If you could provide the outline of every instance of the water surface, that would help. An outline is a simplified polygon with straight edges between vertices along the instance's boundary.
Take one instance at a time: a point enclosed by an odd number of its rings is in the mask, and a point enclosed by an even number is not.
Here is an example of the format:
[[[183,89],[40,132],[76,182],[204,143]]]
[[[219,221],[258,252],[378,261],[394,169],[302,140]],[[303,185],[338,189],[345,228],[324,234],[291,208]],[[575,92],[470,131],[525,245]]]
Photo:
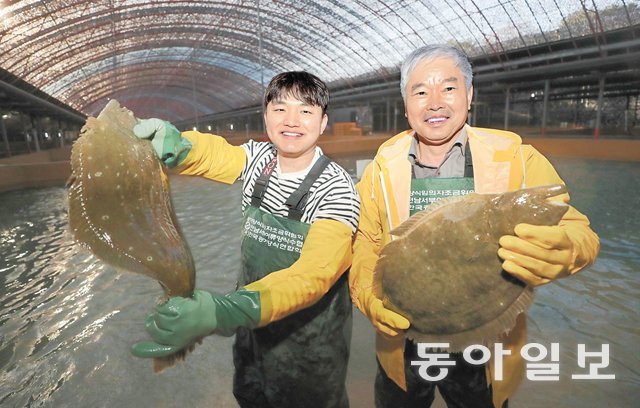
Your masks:
[[[0,194],[3,211],[0,220],[0,406],[79,406],[236,407],[231,391],[232,373],[231,338],[210,337],[183,363],[158,375],[153,374],[150,361],[131,357],[128,346],[146,337],[142,321],[163,294],[158,284],[146,277],[118,272],[96,260],[91,254],[73,244],[67,228],[66,188],[44,188]],[[640,163],[550,158],[569,187],[574,205],[589,217],[603,245],[596,265],[576,276],[540,288],[529,316],[530,342],[560,345],[560,381],[525,381],[512,401],[511,407],[636,407],[640,385],[640,329],[638,316],[640,288]],[[233,289],[239,266],[240,185],[227,186],[195,178],[171,177],[175,207],[196,262],[198,287],[223,294]],[[375,369],[373,332],[368,322],[356,311],[348,383],[352,407],[372,408]],[[571,374],[585,372],[577,365],[577,344],[586,344],[589,351],[598,350],[604,342],[611,345],[610,365],[600,372],[617,375],[615,380],[571,380]],[[355,174],[355,157],[337,160]]]

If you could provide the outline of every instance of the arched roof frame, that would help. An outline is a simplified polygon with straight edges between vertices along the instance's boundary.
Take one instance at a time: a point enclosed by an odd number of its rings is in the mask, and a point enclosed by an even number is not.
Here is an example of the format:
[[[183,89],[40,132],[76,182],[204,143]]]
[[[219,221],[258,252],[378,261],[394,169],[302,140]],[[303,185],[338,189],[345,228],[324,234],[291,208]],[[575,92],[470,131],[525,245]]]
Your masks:
[[[514,48],[526,50],[560,40],[576,40],[583,36],[593,36],[604,46],[603,32],[640,24],[638,0],[583,0],[576,2],[553,0],[444,0],[437,3],[400,0],[321,0],[208,0],[204,1],[108,0],[86,1],[75,0],[21,1],[0,0],[0,67],[86,114],[93,114],[104,99],[117,96],[132,101],[141,100],[139,92],[146,89],[148,98],[175,99],[173,106],[185,106],[185,98],[196,98],[190,109],[208,115],[223,109],[239,109],[260,99],[263,85],[274,73],[286,70],[306,70],[317,74],[333,88],[359,87],[363,80],[384,83],[396,75],[402,59],[416,47],[429,43],[447,43],[457,46],[476,59],[483,57],[489,63],[507,64]],[[224,102],[205,96],[206,91],[226,98]],[[198,86],[207,81],[217,82],[215,86]],[[145,111],[140,104],[129,108]],[[160,91],[151,91],[154,82]],[[175,95],[183,89],[186,95]]]

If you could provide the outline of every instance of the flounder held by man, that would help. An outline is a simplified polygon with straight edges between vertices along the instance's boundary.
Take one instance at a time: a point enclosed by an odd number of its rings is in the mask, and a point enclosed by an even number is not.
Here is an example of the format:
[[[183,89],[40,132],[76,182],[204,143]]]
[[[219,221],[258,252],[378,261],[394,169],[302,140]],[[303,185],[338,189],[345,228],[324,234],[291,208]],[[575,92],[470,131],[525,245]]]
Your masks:
[[[82,129],[80,138],[73,145],[71,156],[72,173],[69,182],[69,217],[70,227],[75,240],[104,262],[120,269],[149,276],[159,282],[167,296],[191,296],[195,286],[195,270],[193,258],[178,225],[171,201],[166,178],[149,142],[141,140],[134,135],[133,128],[137,121],[132,112],[120,106],[117,101],[111,100],[97,118],[90,117]],[[193,346],[172,356],[154,359],[154,368],[156,372],[175,364],[176,359],[182,359]]]
[[[419,342],[449,343],[448,349],[453,352],[460,351],[471,344],[492,344],[502,334],[513,328],[517,315],[527,310],[533,300],[533,289],[501,269],[502,260],[497,255],[499,238],[504,235],[513,235],[515,226],[520,223],[550,226],[558,223],[569,207],[566,203],[546,199],[565,193],[567,188],[562,185],[551,185],[518,190],[501,194],[472,194],[438,201],[412,217],[390,233],[397,238],[384,247],[374,272],[375,289],[386,307],[406,317],[411,323],[407,336]]]

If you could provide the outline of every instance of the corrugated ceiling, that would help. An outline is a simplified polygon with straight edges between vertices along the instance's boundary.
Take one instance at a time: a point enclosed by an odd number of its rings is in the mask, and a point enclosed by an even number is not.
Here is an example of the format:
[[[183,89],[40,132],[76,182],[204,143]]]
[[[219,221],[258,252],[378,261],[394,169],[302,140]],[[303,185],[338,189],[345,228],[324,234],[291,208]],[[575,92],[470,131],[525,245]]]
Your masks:
[[[356,81],[386,77],[396,73],[403,58],[419,45],[446,42],[464,49],[471,56],[496,53],[640,24],[640,4],[633,0],[453,0],[424,1],[400,0],[378,1],[237,0],[233,1],[145,1],[119,0],[77,1],[70,0],[20,1],[0,0],[0,66],[82,112],[91,115],[99,111],[109,98],[117,98],[141,117],[156,116],[174,120],[226,111],[256,104],[262,93],[262,88],[276,72],[301,69],[314,73],[334,86],[347,86]]]

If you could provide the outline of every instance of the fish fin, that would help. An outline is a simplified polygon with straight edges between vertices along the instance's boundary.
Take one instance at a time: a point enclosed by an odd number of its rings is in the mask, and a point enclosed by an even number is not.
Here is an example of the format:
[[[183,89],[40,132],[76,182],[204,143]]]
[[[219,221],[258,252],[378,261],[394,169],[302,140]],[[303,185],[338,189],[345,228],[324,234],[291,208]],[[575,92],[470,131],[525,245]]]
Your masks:
[[[399,240],[395,240],[388,243],[383,249],[374,267],[372,274],[372,285],[371,289],[376,298],[383,299],[384,292],[383,287],[383,279],[384,271],[387,266],[385,263],[390,262],[386,259],[389,248],[393,248],[395,245],[399,245]]]
[[[460,201],[465,197],[463,196],[454,196],[445,198],[428,205],[425,209],[415,214],[390,232],[393,235],[397,237],[402,237],[406,235],[411,231],[424,219],[430,216],[435,211],[442,207],[455,202]]]
[[[409,328],[406,335],[410,339],[416,342],[435,343],[449,343],[449,347],[445,349],[451,352],[462,352],[467,346],[474,345],[485,345],[490,347],[500,339],[502,335],[508,333],[515,325],[517,317],[522,313],[526,312],[533,302],[534,296],[534,290],[531,286],[526,286],[522,293],[516,299],[511,306],[506,309],[501,315],[489,322],[481,326],[462,332],[451,334],[425,334]]]
[[[528,194],[538,194],[546,198],[551,198],[563,194],[567,193],[566,185],[562,184],[555,184],[551,185],[545,185],[527,188],[528,189],[522,190],[530,193]]]
[[[175,366],[179,362],[185,360],[186,356],[190,354],[195,349],[196,345],[202,344],[204,338],[200,338],[188,346],[171,355],[164,357],[157,357],[153,359],[153,365],[154,373],[159,373],[166,369]]]
[[[67,180],[66,179],[65,186],[66,188],[70,188],[73,185],[77,178],[73,173],[72,176],[71,174]]]

